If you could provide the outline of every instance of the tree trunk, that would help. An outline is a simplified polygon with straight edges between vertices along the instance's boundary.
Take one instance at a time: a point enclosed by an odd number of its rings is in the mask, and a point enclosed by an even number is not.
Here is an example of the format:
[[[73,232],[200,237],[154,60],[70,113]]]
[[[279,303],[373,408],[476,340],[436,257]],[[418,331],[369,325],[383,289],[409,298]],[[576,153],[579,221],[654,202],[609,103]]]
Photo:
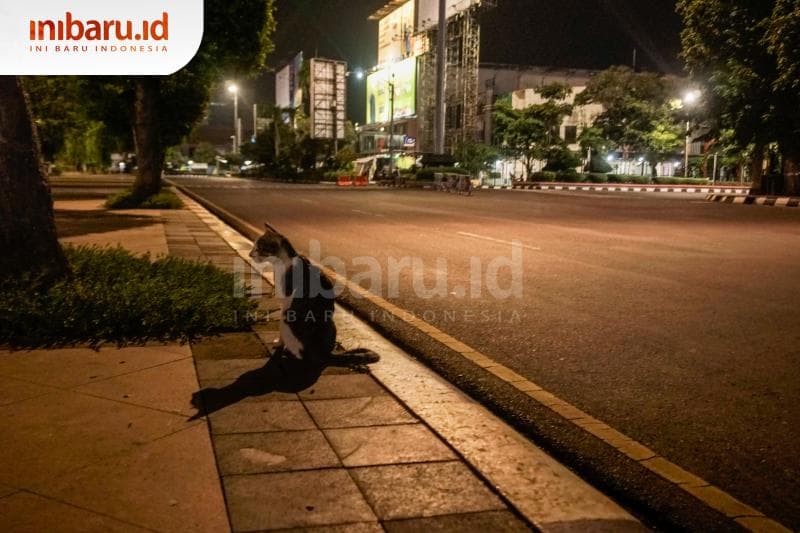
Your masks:
[[[766,184],[763,179],[764,151],[764,145],[756,145],[753,152],[753,157],[752,157],[750,177],[752,183],[751,188],[751,194],[759,195],[767,192],[765,189]]]
[[[782,165],[784,185],[783,190],[783,195],[794,196],[800,196],[800,150],[790,150],[789,153],[784,152]]]
[[[37,135],[30,112],[28,100],[20,79],[13,76],[0,76],[0,279],[6,279],[27,272],[37,272],[53,278],[67,272],[66,262],[56,234],[52,200],[49,186],[42,169]]]
[[[162,172],[165,158],[165,149],[162,144],[160,133],[160,119],[158,109],[160,93],[160,79],[156,77],[144,77],[135,79],[134,123],[134,138],[137,156],[137,162],[138,168],[133,190],[136,196],[143,199],[159,192],[161,187]]]

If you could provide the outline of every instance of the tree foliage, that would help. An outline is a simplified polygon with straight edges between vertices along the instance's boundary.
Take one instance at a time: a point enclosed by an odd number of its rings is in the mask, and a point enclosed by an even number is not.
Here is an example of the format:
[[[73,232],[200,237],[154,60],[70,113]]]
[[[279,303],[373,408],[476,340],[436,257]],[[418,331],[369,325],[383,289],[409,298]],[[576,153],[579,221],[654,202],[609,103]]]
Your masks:
[[[566,147],[559,134],[562,121],[572,113],[573,105],[568,101],[573,89],[569,85],[555,83],[541,86],[535,91],[540,98],[540,103],[533,104],[523,109],[514,109],[510,101],[499,101],[494,111],[495,137],[506,154],[522,160],[528,176],[532,175],[534,163],[538,160],[548,160],[554,157],[561,158]]]
[[[680,151],[683,137],[680,124],[679,110],[674,104],[679,89],[673,79],[655,73],[637,72],[626,66],[614,66],[600,73],[589,81],[586,90],[577,96],[576,103],[583,105],[593,103],[602,105],[604,110],[597,118],[582,140],[582,144],[595,147],[606,146],[622,151],[625,159],[644,157],[650,164],[654,177],[657,165]]]
[[[679,0],[677,9],[685,24],[682,34],[683,55],[691,76],[708,86],[707,101],[711,115],[717,118],[717,131],[730,130],[733,134],[731,138],[741,150],[750,149],[753,154],[753,189],[762,192],[761,176],[766,146],[777,142],[783,157],[784,193],[800,193],[798,170],[800,163],[800,97],[797,90],[800,71],[800,4],[795,0],[776,0],[772,2],[747,0]]]

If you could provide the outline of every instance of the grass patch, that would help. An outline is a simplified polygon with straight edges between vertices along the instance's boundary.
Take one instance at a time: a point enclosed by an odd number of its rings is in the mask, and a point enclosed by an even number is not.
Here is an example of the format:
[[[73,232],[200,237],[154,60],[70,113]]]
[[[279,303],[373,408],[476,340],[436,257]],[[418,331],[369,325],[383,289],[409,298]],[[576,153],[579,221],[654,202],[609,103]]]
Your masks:
[[[183,203],[177,195],[170,191],[162,191],[154,195],[143,198],[137,195],[131,190],[127,190],[122,192],[114,194],[107,199],[105,206],[109,209],[143,209],[166,210],[173,210],[183,208]]]
[[[122,346],[153,341],[184,343],[198,338],[226,332],[247,330],[253,323],[252,314],[258,304],[243,295],[242,286],[236,287],[234,276],[209,265],[166,256],[152,262],[148,256],[135,256],[120,248],[65,247],[65,253],[72,271],[69,277],[45,286],[31,276],[13,280],[0,280],[0,344],[18,348],[35,348],[80,345],[87,345],[96,348],[108,343]]]

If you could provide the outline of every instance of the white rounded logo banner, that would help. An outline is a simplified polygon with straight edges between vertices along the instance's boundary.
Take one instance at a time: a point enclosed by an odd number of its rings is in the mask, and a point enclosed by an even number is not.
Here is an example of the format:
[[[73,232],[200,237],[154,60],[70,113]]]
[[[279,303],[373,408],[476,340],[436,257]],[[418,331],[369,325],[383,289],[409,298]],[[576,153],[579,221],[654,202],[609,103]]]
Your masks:
[[[200,46],[203,33],[203,0],[137,0],[133,2],[121,2],[110,0],[46,0],[22,1],[0,0],[0,75],[169,75],[182,68],[193,58]]]

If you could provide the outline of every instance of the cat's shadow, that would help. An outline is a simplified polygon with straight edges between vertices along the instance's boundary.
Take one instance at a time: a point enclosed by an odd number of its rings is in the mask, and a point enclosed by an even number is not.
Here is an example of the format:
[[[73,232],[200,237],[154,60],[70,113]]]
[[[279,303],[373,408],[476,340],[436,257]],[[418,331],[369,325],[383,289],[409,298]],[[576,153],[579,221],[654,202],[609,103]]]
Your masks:
[[[192,421],[210,415],[224,408],[251,397],[258,397],[277,392],[286,393],[298,393],[314,385],[319,379],[327,365],[319,363],[304,361],[282,356],[274,356],[269,358],[263,367],[246,372],[237,378],[233,383],[221,388],[208,387],[194,393],[190,403],[199,411],[188,420]]]

